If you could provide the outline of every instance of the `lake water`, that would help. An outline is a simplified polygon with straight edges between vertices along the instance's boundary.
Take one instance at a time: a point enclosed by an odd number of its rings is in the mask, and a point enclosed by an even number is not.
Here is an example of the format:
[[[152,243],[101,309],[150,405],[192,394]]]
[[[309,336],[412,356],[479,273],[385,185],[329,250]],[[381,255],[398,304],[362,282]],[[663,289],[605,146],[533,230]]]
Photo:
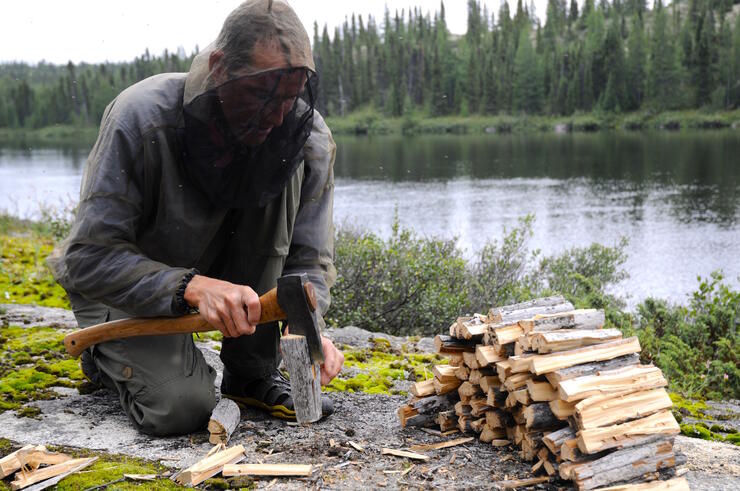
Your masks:
[[[465,135],[337,137],[335,223],[361,225],[387,238],[396,214],[402,224],[426,236],[455,237],[471,259],[485,242],[498,239],[527,214],[535,214],[534,233],[529,246],[548,255],[597,242],[613,246],[622,236],[629,238],[627,270],[631,276],[615,289],[627,297],[630,305],[650,295],[683,303],[698,284],[696,278],[721,268],[732,285],[740,286],[740,156],[740,131],[714,131],[710,132],[629,134],[625,133],[520,135]],[[63,207],[75,202],[87,149],[24,149],[0,149],[0,209],[22,216],[37,217],[41,206]]]

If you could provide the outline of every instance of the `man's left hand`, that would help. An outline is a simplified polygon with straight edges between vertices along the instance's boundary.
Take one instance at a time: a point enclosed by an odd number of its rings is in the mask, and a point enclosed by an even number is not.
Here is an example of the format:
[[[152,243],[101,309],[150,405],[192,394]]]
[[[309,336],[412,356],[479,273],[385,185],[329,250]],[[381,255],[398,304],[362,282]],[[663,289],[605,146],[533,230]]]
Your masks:
[[[344,361],[344,356],[334,345],[332,341],[321,335],[322,346],[324,355],[324,362],[321,366],[321,385],[327,385],[341,371]]]

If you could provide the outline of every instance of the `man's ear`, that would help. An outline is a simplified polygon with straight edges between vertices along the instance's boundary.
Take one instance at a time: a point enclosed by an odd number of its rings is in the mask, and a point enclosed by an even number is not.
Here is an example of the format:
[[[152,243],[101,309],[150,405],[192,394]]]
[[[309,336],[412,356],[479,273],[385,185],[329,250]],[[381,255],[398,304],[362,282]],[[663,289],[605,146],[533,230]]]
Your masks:
[[[224,71],[223,63],[222,63],[224,55],[223,51],[219,50],[215,50],[210,53],[208,63],[210,72],[217,72],[220,76]]]

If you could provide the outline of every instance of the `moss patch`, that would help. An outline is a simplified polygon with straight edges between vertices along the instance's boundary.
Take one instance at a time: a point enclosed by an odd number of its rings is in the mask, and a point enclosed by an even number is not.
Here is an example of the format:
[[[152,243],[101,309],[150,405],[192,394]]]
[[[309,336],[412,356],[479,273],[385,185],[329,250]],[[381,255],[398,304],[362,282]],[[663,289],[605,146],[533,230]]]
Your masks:
[[[341,374],[330,383],[325,389],[331,391],[362,392],[372,394],[396,394],[407,395],[404,391],[394,389],[394,382],[402,380],[419,381],[428,379],[433,376],[431,369],[433,365],[445,363],[443,358],[435,354],[422,354],[401,352],[393,353],[387,340],[376,337],[373,341],[373,348],[356,350],[351,349],[344,351],[345,361],[345,368],[354,369],[347,371],[356,374],[352,377],[344,378]]]
[[[7,234],[0,235],[0,300],[4,303],[35,304],[50,307],[70,308],[66,294],[62,287],[55,282],[45,261],[52,250],[54,245],[52,238],[38,233],[27,231],[21,235]]]
[[[152,481],[121,481],[111,485],[107,489],[126,490],[170,490],[182,488],[163,475],[171,470],[157,463],[125,456],[95,453],[89,451],[50,446],[49,450],[62,452],[74,457],[85,457],[98,456],[99,460],[81,472],[67,477],[60,482],[55,489],[62,491],[86,489],[119,480],[126,474],[154,474],[162,477]],[[0,456],[4,456],[15,450],[9,441],[0,439]],[[0,482],[0,490],[10,489],[9,483],[11,479],[10,477]]]
[[[31,328],[7,327],[0,330],[0,412],[10,409],[19,409],[24,402],[47,399],[57,397],[50,387],[77,387],[85,380],[77,360],[68,358],[64,351],[63,342],[64,333],[52,328],[36,327]]]
[[[724,435],[720,433],[717,433],[708,428],[705,424],[701,423],[695,424],[681,424],[680,426],[682,435],[707,440],[725,442],[740,446],[740,433],[736,432]]]

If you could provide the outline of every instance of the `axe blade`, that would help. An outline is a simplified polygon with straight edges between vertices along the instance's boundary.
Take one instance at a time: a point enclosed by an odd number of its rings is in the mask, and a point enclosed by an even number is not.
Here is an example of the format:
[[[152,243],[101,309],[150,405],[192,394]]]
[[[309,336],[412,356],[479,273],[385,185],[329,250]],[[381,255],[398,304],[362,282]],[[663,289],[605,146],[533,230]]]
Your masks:
[[[309,280],[305,273],[295,275],[287,275],[277,279],[277,297],[280,308],[286,313],[287,321],[290,327],[290,333],[305,336],[312,362],[323,363],[324,358],[317,315],[310,307],[304,286]]]

